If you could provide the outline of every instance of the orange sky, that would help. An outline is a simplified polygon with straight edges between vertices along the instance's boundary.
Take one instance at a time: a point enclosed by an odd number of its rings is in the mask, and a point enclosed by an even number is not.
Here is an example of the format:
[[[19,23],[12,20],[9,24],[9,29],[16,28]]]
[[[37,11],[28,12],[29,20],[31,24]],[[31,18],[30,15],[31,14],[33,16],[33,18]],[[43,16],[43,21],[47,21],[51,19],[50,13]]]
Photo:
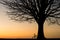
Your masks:
[[[6,14],[6,10],[1,4],[0,9],[0,38],[32,38],[32,37],[34,33],[37,34],[38,28],[38,27],[37,23],[25,23],[27,22],[21,23],[10,20],[9,19],[7,15]],[[56,25],[57,24],[52,25],[48,25],[47,21],[46,23],[45,21],[44,28],[44,34],[46,38],[60,38],[60,26]]]

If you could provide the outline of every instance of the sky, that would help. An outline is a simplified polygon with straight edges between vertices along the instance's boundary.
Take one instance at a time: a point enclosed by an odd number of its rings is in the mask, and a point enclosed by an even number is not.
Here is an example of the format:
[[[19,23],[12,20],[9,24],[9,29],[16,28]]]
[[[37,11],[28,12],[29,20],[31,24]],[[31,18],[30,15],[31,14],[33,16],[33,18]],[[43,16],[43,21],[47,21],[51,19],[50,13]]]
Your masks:
[[[37,34],[37,29],[38,31],[37,27],[37,23],[30,23],[26,22],[22,23],[24,22],[21,23],[10,20],[10,19],[6,13],[7,9],[3,7],[5,6],[1,5],[0,6],[0,38],[33,38],[31,37],[35,34],[33,33]]]
[[[30,23],[26,22],[22,23],[24,22],[20,23],[15,21],[10,20],[7,14],[6,13],[7,9],[2,5],[0,3],[0,38],[32,38],[34,36],[34,32],[37,36],[38,30],[38,24],[36,22]],[[60,38],[60,26],[56,25],[58,24],[49,25],[48,22],[45,21],[44,26],[43,30],[44,28],[44,36],[47,38]]]

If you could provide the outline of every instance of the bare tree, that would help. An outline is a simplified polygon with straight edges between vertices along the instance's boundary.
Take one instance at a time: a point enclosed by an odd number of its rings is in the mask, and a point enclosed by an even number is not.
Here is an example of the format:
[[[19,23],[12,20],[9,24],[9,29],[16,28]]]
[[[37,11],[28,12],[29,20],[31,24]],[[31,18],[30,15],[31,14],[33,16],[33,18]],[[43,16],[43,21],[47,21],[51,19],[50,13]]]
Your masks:
[[[45,21],[47,18],[47,21],[53,24],[55,24],[55,23],[59,25],[60,25],[59,21],[60,23],[60,1],[58,0],[0,0],[0,3],[7,6],[8,8],[8,10],[9,8],[11,12],[8,12],[8,14],[11,18],[12,19],[18,21],[31,21],[29,22],[34,21],[36,21],[38,25],[38,34],[37,39],[43,39],[44,38],[43,27]]]

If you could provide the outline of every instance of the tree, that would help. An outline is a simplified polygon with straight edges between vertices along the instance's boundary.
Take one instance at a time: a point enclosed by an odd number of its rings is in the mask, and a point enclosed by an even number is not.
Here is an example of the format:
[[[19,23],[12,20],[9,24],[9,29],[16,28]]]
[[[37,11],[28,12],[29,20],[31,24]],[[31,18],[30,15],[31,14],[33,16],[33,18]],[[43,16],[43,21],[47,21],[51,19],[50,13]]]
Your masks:
[[[18,21],[27,21],[31,22],[32,21],[36,21],[38,25],[38,34],[37,39],[43,39],[44,38],[43,27],[45,20],[49,20],[47,21],[53,24],[55,23],[59,25],[60,25],[59,21],[60,23],[60,12],[59,14],[60,10],[60,1],[58,0],[1,0],[0,3],[7,6],[8,8],[8,10],[9,8],[11,12],[8,12],[8,14],[11,18],[12,19]],[[58,3],[58,1],[59,1],[59,2]]]
[[[32,38],[35,39],[37,38],[37,34],[36,36],[35,32]]]

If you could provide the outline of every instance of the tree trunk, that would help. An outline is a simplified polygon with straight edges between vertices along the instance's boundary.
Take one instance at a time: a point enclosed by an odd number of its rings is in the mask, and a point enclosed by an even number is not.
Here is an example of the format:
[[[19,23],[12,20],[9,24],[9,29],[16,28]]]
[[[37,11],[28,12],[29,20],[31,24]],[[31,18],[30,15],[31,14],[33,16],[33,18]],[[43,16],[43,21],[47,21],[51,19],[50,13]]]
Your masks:
[[[39,40],[43,40],[44,39],[44,35],[43,26],[46,18],[44,17],[42,18],[40,18],[38,22],[38,35],[37,39]]]

